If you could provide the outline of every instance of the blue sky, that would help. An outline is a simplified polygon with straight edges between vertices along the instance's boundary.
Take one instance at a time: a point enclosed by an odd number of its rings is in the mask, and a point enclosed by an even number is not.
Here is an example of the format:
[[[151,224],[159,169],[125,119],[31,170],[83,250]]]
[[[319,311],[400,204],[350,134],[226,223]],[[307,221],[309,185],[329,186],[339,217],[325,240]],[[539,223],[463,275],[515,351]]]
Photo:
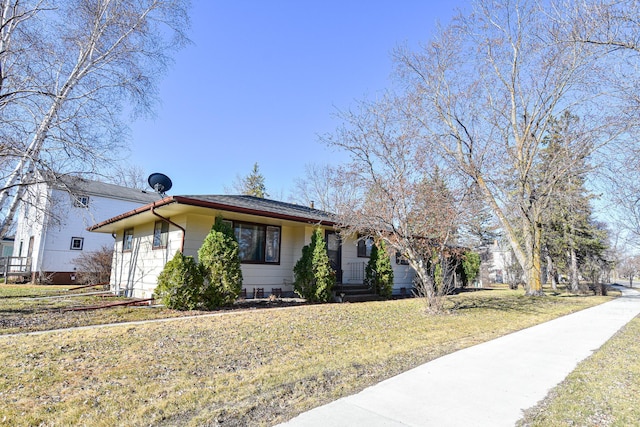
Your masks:
[[[161,104],[154,119],[139,120],[131,124],[131,155],[128,161],[142,167],[147,173],[162,172],[171,177],[175,186],[168,194],[220,194],[230,187],[236,177],[247,175],[258,161],[271,198],[287,200],[296,179],[303,176],[306,163],[331,164],[344,162],[346,154],[327,147],[317,137],[332,132],[340,125],[335,113],[353,106],[356,100],[374,96],[389,86],[393,69],[391,53],[396,46],[405,44],[414,48],[429,38],[437,22],[446,24],[455,12],[454,7],[468,2],[439,0],[328,0],[304,1],[282,0],[193,0],[191,38],[193,43],[175,56],[175,63],[163,79],[160,88]]]

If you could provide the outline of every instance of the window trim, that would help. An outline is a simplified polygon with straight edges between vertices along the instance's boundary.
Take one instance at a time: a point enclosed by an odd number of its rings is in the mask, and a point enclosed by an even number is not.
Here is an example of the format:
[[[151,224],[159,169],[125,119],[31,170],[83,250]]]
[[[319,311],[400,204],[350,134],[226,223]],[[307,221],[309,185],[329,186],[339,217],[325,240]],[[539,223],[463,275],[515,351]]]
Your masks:
[[[89,206],[90,198],[88,195],[76,195],[78,196],[74,196],[74,206],[77,207],[86,208]]]
[[[410,265],[409,260],[400,253],[402,252],[396,251],[395,257],[395,261],[397,265]]]
[[[124,230],[123,235],[123,252],[131,252],[132,250],[133,244],[134,228],[128,228]],[[127,235],[131,236],[131,237],[128,242],[129,244],[127,245]]]
[[[360,236],[357,241],[357,258],[370,258],[371,251],[374,244],[374,238],[371,236]],[[366,245],[367,240],[371,242],[370,246]],[[368,254],[366,253],[368,248]],[[364,255],[362,251],[362,250],[364,250]]]
[[[72,237],[71,239],[70,250],[83,250],[84,237]],[[74,242],[79,242],[79,247],[74,247]]]
[[[159,220],[154,222],[154,230],[152,238],[152,249],[154,250],[159,249],[163,249],[167,248],[168,244],[169,227],[169,223],[163,220]],[[158,228],[158,223],[162,223],[160,225],[159,243],[161,244],[156,245],[156,232]]]
[[[238,225],[257,226],[262,228],[261,232],[263,237],[261,250],[262,252],[262,261],[246,260],[240,260],[241,264],[264,265],[280,265],[281,261],[282,233],[282,227],[278,225],[260,223],[244,221],[238,221],[232,220],[234,235],[240,245],[240,240],[236,231],[236,226]],[[268,230],[270,227],[277,230],[278,239],[277,252],[277,261],[267,261],[267,238]]]

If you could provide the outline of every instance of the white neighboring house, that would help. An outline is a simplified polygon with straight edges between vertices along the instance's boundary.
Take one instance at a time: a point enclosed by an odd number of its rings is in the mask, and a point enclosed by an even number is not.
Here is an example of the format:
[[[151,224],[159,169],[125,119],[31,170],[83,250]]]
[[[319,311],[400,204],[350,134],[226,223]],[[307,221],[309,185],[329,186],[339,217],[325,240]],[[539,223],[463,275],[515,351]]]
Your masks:
[[[74,177],[64,177],[53,183],[38,183],[29,194],[28,199],[22,202],[18,213],[16,231],[12,256],[26,259],[26,265],[30,265],[32,281],[50,284],[75,284],[77,268],[74,260],[83,253],[99,250],[102,246],[113,247],[114,236],[88,232],[86,227],[118,214],[159,199],[158,194],[111,184]]]

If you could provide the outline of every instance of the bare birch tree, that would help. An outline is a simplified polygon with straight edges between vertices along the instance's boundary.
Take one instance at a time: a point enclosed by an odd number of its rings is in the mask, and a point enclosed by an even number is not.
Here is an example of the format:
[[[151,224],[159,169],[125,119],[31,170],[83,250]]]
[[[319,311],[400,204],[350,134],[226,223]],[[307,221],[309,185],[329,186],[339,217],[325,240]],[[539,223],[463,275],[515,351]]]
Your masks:
[[[0,188],[0,237],[10,228],[18,203],[30,186],[39,181],[54,179],[62,174],[95,173],[116,158],[117,149],[122,143],[124,126],[120,119],[124,113],[148,113],[154,106],[157,80],[170,62],[170,54],[187,42],[184,32],[188,25],[187,0],[72,0],[61,2],[50,0],[0,0],[0,115],[3,125],[0,131],[0,170],[2,181]]]

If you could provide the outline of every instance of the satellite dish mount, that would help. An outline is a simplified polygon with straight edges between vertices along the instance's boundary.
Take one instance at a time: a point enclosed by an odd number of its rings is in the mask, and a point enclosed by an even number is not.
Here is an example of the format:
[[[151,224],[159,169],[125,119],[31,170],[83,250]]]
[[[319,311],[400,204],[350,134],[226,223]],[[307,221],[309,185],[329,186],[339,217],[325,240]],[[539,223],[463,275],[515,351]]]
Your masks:
[[[172,182],[169,177],[161,173],[152,173],[148,178],[148,185],[152,188],[163,197],[166,197],[166,192],[170,190],[172,186]]]

